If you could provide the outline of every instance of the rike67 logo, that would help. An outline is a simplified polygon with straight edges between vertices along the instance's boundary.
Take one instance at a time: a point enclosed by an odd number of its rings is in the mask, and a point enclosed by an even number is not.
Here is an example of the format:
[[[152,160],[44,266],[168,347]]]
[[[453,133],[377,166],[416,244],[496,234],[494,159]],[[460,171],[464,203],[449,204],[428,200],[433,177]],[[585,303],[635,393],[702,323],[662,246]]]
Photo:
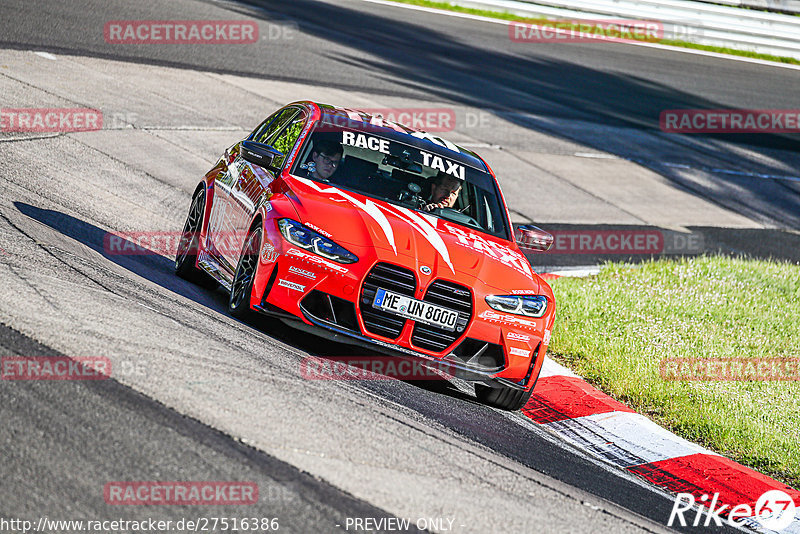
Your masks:
[[[715,493],[709,503],[709,495],[705,494],[701,496],[698,503],[691,493],[679,493],[676,497],[667,525],[671,527],[675,524],[682,526],[707,527],[712,525],[721,526],[725,523],[732,527],[745,526],[758,531],[765,529],[772,531],[779,532],[790,526],[795,519],[796,506],[792,497],[782,490],[770,490],[761,495],[756,502],[754,507],[749,504],[740,504],[733,506],[719,503],[719,493]],[[692,511],[696,505],[698,510]]]

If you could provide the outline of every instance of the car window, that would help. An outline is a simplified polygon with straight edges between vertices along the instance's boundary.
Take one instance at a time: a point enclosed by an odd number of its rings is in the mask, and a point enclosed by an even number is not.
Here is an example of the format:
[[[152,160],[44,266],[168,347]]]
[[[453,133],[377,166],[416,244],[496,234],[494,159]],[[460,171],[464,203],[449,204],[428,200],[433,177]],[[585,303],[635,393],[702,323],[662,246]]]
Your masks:
[[[286,108],[277,112],[263,122],[251,136],[251,140],[257,142],[269,145],[271,140],[298,112],[298,108]]]
[[[320,122],[308,138],[292,171],[295,175],[323,181],[381,200],[432,215],[438,218],[509,240],[509,225],[495,178],[486,172],[455,160],[433,146],[428,151],[383,136],[376,132],[363,132],[346,127]],[[434,182],[441,174],[457,179],[461,189],[452,207],[430,209],[424,206],[429,203]],[[342,156],[334,173],[326,181],[315,178],[313,155],[315,146],[338,146],[342,148]]]
[[[283,156],[274,158],[273,165],[278,168],[282,167],[287,156],[293,147],[299,136],[306,122],[307,113],[302,110],[293,116],[280,132],[273,136],[268,143],[276,149],[282,152]]]
[[[286,110],[280,109],[271,115],[261,123],[259,125],[247,138],[249,140],[254,140],[258,137],[260,137],[264,130],[270,124],[279,116]]]

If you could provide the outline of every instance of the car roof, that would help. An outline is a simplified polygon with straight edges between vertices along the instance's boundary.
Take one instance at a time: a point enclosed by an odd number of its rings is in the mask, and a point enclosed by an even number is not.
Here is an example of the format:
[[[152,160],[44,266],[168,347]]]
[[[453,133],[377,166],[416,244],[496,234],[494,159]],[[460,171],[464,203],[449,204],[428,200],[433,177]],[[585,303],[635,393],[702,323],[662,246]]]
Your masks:
[[[385,138],[412,146],[416,148],[444,155],[450,159],[488,173],[488,167],[480,156],[471,151],[430,133],[387,120],[379,116],[370,114],[359,110],[338,107],[326,104],[307,101],[298,103],[317,107],[321,113],[320,121],[354,129],[373,132]]]

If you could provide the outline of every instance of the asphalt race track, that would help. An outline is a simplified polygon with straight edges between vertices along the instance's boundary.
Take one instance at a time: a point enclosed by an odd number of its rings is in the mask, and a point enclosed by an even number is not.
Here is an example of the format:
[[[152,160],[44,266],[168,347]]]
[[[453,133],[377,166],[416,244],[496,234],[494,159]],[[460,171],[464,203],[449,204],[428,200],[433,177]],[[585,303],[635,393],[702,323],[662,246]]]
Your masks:
[[[174,276],[168,255],[112,255],[103,245],[108,231],[180,231],[196,184],[221,153],[282,104],[305,98],[356,108],[451,110],[456,123],[446,137],[482,153],[497,173],[515,221],[568,230],[627,229],[659,230],[673,242],[662,254],[691,254],[713,251],[800,260],[800,137],[784,134],[666,135],[657,128],[661,110],[691,108],[797,109],[800,70],[624,44],[522,44],[509,42],[506,26],[356,0],[223,2],[178,0],[148,2],[8,0],[0,4],[0,106],[4,108],[95,108],[103,111],[103,130],[62,134],[0,133],[0,356],[102,356],[112,361],[112,379],[96,381],[0,381],[2,448],[0,466],[0,518],[71,520],[241,518],[277,518],[283,532],[362,532],[392,528],[358,529],[353,518],[412,518],[412,525],[440,532],[664,532],[673,502],[669,496],[564,444],[523,417],[481,406],[465,382],[307,381],[299,372],[304,357],[354,354],[354,349],[311,338],[266,317],[245,324],[226,315],[227,294],[203,289]],[[252,481],[260,487],[258,503],[244,506],[123,506],[106,504],[102,489],[113,481],[204,481]],[[108,20],[257,20],[262,38],[255,44],[153,45],[108,44],[102,34]],[[533,257],[534,265],[587,265],[610,256],[597,253]],[[697,236],[690,249],[674,236]]]

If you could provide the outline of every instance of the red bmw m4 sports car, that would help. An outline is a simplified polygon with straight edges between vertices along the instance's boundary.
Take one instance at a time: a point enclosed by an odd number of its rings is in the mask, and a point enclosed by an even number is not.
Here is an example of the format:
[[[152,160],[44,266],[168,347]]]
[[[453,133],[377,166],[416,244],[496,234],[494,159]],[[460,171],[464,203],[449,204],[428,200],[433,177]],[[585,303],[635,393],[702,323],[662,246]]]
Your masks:
[[[502,409],[516,410],[526,403],[538,378],[555,318],[555,304],[551,288],[533,270],[520,248],[547,250],[553,237],[533,226],[512,227],[507,208],[493,172],[478,155],[441,138],[358,111],[309,102],[295,102],[284,107],[263,121],[246,139],[229,147],[195,190],[176,259],[176,274],[199,283],[220,284],[230,292],[229,312],[239,318],[253,311],[275,316],[297,328],[341,342],[367,347],[384,354],[412,356],[474,383],[479,401]]]

